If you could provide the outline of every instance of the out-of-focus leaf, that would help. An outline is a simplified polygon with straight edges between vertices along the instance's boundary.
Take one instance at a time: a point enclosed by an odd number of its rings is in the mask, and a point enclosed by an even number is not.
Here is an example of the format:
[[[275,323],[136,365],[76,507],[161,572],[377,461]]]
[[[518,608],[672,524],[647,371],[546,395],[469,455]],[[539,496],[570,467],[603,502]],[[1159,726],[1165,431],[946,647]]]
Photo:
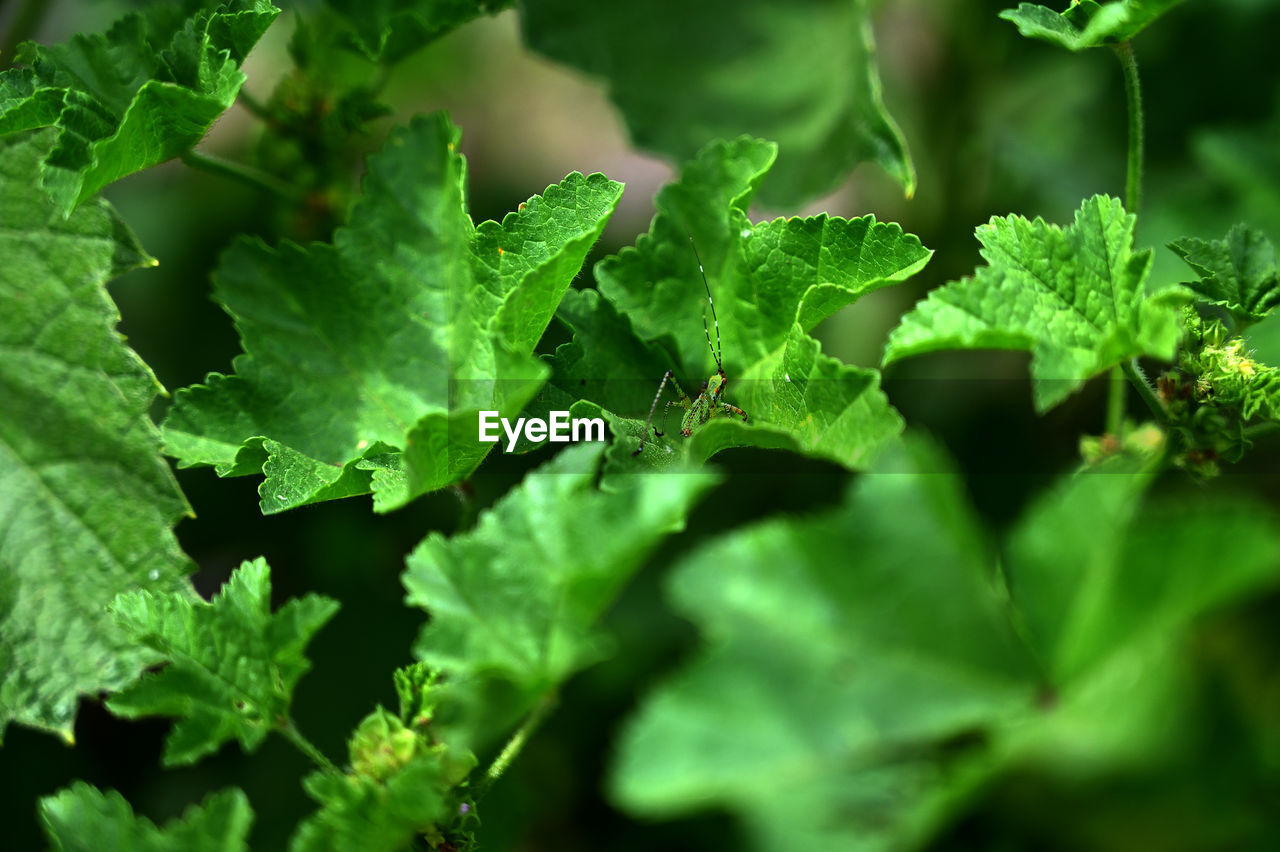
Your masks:
[[[674,815],[713,805],[728,807],[747,821],[760,849],[819,848],[892,849],[935,820],[947,776],[916,743],[936,741],[1026,712],[1035,690],[1036,671],[1018,641],[991,580],[980,532],[964,499],[959,478],[917,447],[914,458],[894,462],[857,481],[843,507],[825,516],[803,520],[773,520],[723,537],[674,568],[670,595],[681,612],[701,626],[706,650],[648,698],[625,734],[612,788],[626,808],[647,815]]]
[[[613,795],[625,808],[647,816],[672,816],[711,807],[727,808],[743,820],[757,849],[824,848],[890,850],[919,846],[968,798],[1002,772],[1040,765],[1080,778],[1137,766],[1162,766],[1182,744],[1190,676],[1181,641],[1195,618],[1280,580],[1280,530],[1273,515],[1252,503],[1142,503],[1148,476],[1113,473],[1069,476],[1034,505],[1012,534],[1003,560],[994,565],[954,475],[932,455],[912,446],[905,465],[898,457],[857,481],[841,508],[815,518],[773,520],[723,536],[674,567],[671,590],[674,603],[703,630],[704,650],[649,695],[625,732],[612,780]]]
[[[761,0],[685,3],[674,0],[583,5],[565,0],[524,0],[520,7],[526,41],[537,51],[605,79],[637,145],[682,160],[690,158],[710,139],[748,133],[778,141],[779,162],[763,192],[771,204],[793,204],[834,190],[859,162],[876,162],[912,195],[916,176],[901,134],[883,106],[867,2],[814,0],[781,4]]]
[[[159,715],[179,717],[166,743],[164,761],[167,765],[190,764],[234,737],[248,752],[257,749],[269,732],[290,726],[289,711],[293,687],[311,665],[302,652],[312,636],[339,608],[335,601],[314,595],[289,601],[273,615],[270,610],[270,578],[267,563],[261,559],[242,564],[210,603],[194,603],[187,597],[139,592],[119,596],[111,606],[121,627],[139,643],[153,649],[170,662],[158,673],[147,675],[108,700],[109,710],[125,718]]]
[[[52,731],[70,741],[79,694],[115,690],[132,680],[157,657],[121,635],[105,608],[118,593],[143,587],[160,593],[193,594],[184,577],[194,569],[172,534],[172,525],[189,509],[160,453],[159,437],[147,414],[158,388],[155,378],[114,329],[120,315],[103,287],[111,277],[152,262],[107,202],[92,202],[64,218],[37,184],[40,165],[54,144],[53,131],[0,137],[0,342],[5,354],[0,360],[0,655],[0,734],[10,720]]]
[[[245,793],[233,788],[208,796],[200,805],[187,808],[183,815],[159,827],[145,817],[136,816],[128,802],[115,790],[104,792],[78,780],[71,787],[40,801],[41,818],[54,850],[104,852],[248,852],[247,839],[253,816]]]
[[[326,0],[327,4],[346,20],[352,28],[351,46],[371,60],[390,64],[397,62],[464,24],[482,15],[492,15],[514,5],[514,0]]]
[[[1038,3],[1021,3],[1017,8],[1003,11],[999,16],[1016,24],[1022,35],[1055,44],[1073,51],[1078,51],[1103,45],[1127,42],[1166,11],[1184,2],[1184,0],[1114,0],[1110,2],[1096,2],[1092,0],[1073,0],[1068,9],[1061,13]]]
[[[265,0],[231,0],[185,17],[173,4],[157,4],[121,19],[106,34],[78,35],[62,45],[47,46],[26,43],[17,58],[31,67],[0,72],[0,134],[47,126],[56,126],[59,140],[38,166],[45,188],[64,215],[114,180],[182,154],[198,142],[217,118],[232,105],[246,76],[238,69],[248,53],[280,11]]]
[[[1274,581],[1280,568],[1280,541],[1273,517],[1256,505],[1240,501],[1197,502],[1175,506],[1155,502],[1139,514],[1138,497],[1147,484],[1147,477],[1100,473],[1066,479],[1033,507],[1011,535],[1007,564],[1010,591],[1021,612],[1030,642],[1056,684],[1066,682],[1112,654],[1152,636],[1174,634],[1197,615]]]
[[[477,442],[477,411],[493,409],[512,416],[532,397],[548,371],[530,354],[617,202],[622,186],[600,175],[572,174],[497,223],[471,224],[463,193],[465,162],[457,150],[459,133],[441,113],[394,132],[383,151],[369,160],[364,196],[331,244],[266,246],[246,239],[225,252],[215,276],[217,295],[235,318],[246,348],[232,377],[212,373],[205,384],[181,390],[163,428],[166,448],[183,465],[212,464],[222,476],[265,472],[261,505],[266,513],[373,490],[377,509],[384,512],[465,477],[478,466],[493,444]]]

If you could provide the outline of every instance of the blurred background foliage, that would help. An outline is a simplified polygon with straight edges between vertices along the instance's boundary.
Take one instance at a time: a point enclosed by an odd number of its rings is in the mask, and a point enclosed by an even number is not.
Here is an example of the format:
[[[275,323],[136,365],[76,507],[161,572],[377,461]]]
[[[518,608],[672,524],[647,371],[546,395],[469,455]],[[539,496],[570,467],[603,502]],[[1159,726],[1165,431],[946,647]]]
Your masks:
[[[240,233],[301,240],[326,238],[357,191],[361,158],[409,116],[445,107],[463,130],[473,219],[498,218],[570,171],[600,171],[627,184],[622,204],[588,263],[631,243],[649,225],[654,191],[673,175],[672,164],[636,149],[601,83],[524,47],[517,9],[478,19],[410,54],[387,74],[355,53],[296,69],[307,43],[298,16],[333,14],[318,2],[292,2],[246,63],[246,91],[261,112],[284,100],[309,121],[275,127],[241,103],[222,117],[201,150],[261,167],[305,192],[304,203],[284,206],[249,187],[172,162],[120,181],[106,192],[160,266],[128,274],[112,286],[129,342],[171,390],[228,368],[240,348],[229,318],[208,297],[215,257]],[[1013,213],[1063,223],[1090,194],[1123,192],[1126,120],[1120,68],[1107,50],[1073,54],[1024,38],[997,16],[1008,0],[884,0],[873,16],[885,105],[900,127],[918,174],[914,197],[874,165],[862,165],[832,194],[799,207],[754,210],[755,217],[826,212],[898,222],[937,254],[913,281],[868,296],[818,327],[825,351],[855,365],[877,366],[887,331],[926,290],[970,273],[979,261],[973,229],[993,215]],[[1235,849],[1239,837],[1278,836],[1257,823],[1260,803],[1280,801],[1280,594],[1208,621],[1185,650],[1199,664],[1195,723],[1165,767],[1076,784],[1028,771],[980,794],[969,815],[936,843],[939,849]],[[602,850],[741,848],[732,819],[714,814],[668,823],[636,823],[602,800],[602,779],[619,724],[649,686],[696,646],[694,629],[663,602],[660,586],[667,565],[699,541],[768,514],[800,514],[837,502],[849,475],[833,466],[766,452],[729,451],[716,459],[731,477],[692,514],[686,531],[666,541],[608,618],[618,653],[567,685],[559,709],[481,806],[481,841],[491,849]],[[394,704],[389,672],[406,662],[422,613],[402,606],[402,559],[427,532],[461,530],[546,454],[493,455],[464,488],[429,496],[390,516],[374,516],[360,498],[265,518],[258,512],[257,478],[218,480],[208,468],[177,473],[198,517],[177,527],[182,545],[201,567],[196,586],[211,594],[241,560],[263,555],[272,564],[277,601],[313,590],[340,600],[343,609],[312,645],[314,668],[295,693],[297,721],[328,754],[343,754],[347,734],[375,703]],[[1280,4],[1263,0],[1202,0],[1181,5],[1136,39],[1147,118],[1147,174],[1137,244],[1156,247],[1154,286],[1181,281],[1187,270],[1163,244],[1184,234],[1217,239],[1240,220],[1280,239],[1280,63],[1273,58]],[[1079,436],[1102,431],[1104,389],[1100,380],[1043,418],[1034,416],[1024,353],[946,353],[897,363],[885,375],[885,390],[912,427],[933,433],[953,454],[987,527],[1002,532],[1030,498],[1076,462]],[[12,728],[1,752],[7,789],[1,800],[10,849],[39,846],[34,802],[78,778],[123,792],[138,812],[163,821],[212,790],[240,784],[254,805],[254,848],[279,848],[310,806],[298,782],[309,766],[285,741],[273,738],[253,757],[230,747],[190,769],[158,769],[164,722],[122,722],[89,700],[82,704],[74,750],[31,730]],[[54,1],[31,36],[46,43],[108,26],[129,3]],[[1275,439],[1211,486],[1280,497]],[[1254,338],[1263,357],[1280,364],[1280,329],[1264,322]],[[1172,472],[1159,487],[1173,492],[1203,488]],[[356,90],[380,85],[385,116]],[[567,338],[554,322],[542,352]]]

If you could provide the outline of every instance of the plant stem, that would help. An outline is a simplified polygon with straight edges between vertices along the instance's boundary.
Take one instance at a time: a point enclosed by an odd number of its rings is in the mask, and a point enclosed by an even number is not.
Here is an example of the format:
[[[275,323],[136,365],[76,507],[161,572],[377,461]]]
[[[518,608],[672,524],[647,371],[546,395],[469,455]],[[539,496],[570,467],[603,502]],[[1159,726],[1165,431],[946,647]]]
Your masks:
[[[1132,359],[1119,364],[1123,374],[1128,377],[1129,381],[1138,391],[1140,396],[1161,425],[1165,425],[1167,420],[1167,414],[1158,396],[1147,380],[1136,360]]]
[[[1119,438],[1123,427],[1127,382],[1125,374],[1120,365],[1116,365],[1110,370],[1109,390],[1105,429],[1106,433]]]
[[[39,27],[51,3],[47,0],[25,0],[13,15],[9,26],[0,39],[0,68],[8,67],[13,64],[15,51],[18,45],[30,39]]]
[[[1141,200],[1144,136],[1144,123],[1140,83],[1136,59],[1130,42],[1124,42],[1114,48],[1122,67],[1128,112],[1128,152],[1125,197],[1125,206],[1128,213],[1137,215]]]
[[[1274,421],[1267,421],[1255,424],[1244,429],[1244,437],[1250,440],[1280,431],[1280,422]]]
[[[288,718],[283,726],[279,728],[280,732],[296,747],[316,764],[319,768],[328,773],[341,774],[341,770],[301,733],[292,719]]]
[[[237,98],[238,102],[249,112],[256,117],[269,123],[274,121],[271,112],[265,104],[252,95],[242,87],[238,93]]]
[[[549,713],[558,701],[558,695],[553,691],[544,695],[530,712],[518,729],[514,732],[504,747],[487,770],[476,791],[475,798],[480,799],[505,771],[518,755],[528,739]]]
[[[294,188],[265,172],[240,163],[200,153],[192,149],[181,154],[182,161],[192,168],[236,180],[278,197],[291,203],[299,203],[301,199],[300,195]]]

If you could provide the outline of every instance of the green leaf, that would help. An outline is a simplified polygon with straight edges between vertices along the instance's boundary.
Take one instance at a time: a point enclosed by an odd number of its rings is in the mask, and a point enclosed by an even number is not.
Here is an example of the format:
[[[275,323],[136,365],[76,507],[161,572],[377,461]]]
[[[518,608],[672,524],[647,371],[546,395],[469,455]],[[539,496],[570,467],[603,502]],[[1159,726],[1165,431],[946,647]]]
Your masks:
[[[1270,514],[1251,503],[1221,499],[1180,505],[1155,502],[1139,514],[1139,497],[1149,482],[1149,477],[1102,473],[1068,478],[1036,503],[1011,535],[1007,563],[1010,590],[1019,607],[1032,646],[1049,671],[1051,683],[1065,683],[1119,651],[1157,635],[1173,634],[1199,614],[1275,581],[1280,550],[1280,535]]]
[[[635,449],[664,369],[672,366],[683,390],[696,396],[702,380],[716,371],[703,320],[707,300],[697,257],[701,257],[716,311],[712,339],[718,335],[728,382],[722,399],[747,411],[747,425],[728,415],[706,423],[686,442],[672,422],[665,442],[650,440],[637,466],[651,468],[676,449],[700,462],[729,445],[789,448],[858,468],[901,429],[901,421],[879,390],[877,372],[848,366],[824,355],[808,332],[824,318],[868,292],[904,280],[922,268],[932,254],[897,225],[876,222],[871,215],[851,220],[822,216],[751,223],[744,210],[772,161],[772,144],[744,137],[707,146],[657,198],[658,213],[649,231],[632,247],[596,265],[599,289],[612,305],[578,300],[558,315],[574,332],[573,343],[557,350],[552,380],[565,395],[598,403],[615,415],[614,428]],[[660,355],[666,340],[678,357],[674,364]],[[670,386],[661,406],[678,396]]]
[[[1112,473],[1069,476],[1026,512],[998,564],[987,550],[956,475],[925,447],[911,443],[854,483],[842,507],[812,518],[772,520],[722,536],[675,566],[669,593],[676,607],[701,628],[705,647],[647,698],[624,732],[610,786],[618,803],[642,816],[672,816],[711,807],[727,808],[746,823],[754,849],[897,849],[918,847],[982,786],[1041,765],[1079,780],[1137,766],[1161,767],[1186,740],[1175,737],[1194,681],[1181,641],[1191,623],[1205,613],[1275,585],[1280,577],[1280,528],[1273,513],[1244,501],[1141,501],[1151,477]]]
[[[351,46],[370,60],[390,64],[396,63],[464,24],[482,15],[492,15],[514,5],[514,0],[372,0],[326,0],[327,5],[348,21],[353,31],[350,40]]]
[[[1078,51],[1099,46],[1127,42],[1166,11],[1184,2],[1184,0],[1116,0],[1112,2],[1100,3],[1093,0],[1072,0],[1070,7],[1060,14],[1052,9],[1036,3],[1020,3],[1018,7],[1001,12],[1000,18],[1013,22],[1024,36],[1052,43],[1073,51]]]
[[[104,793],[80,780],[58,794],[40,799],[40,815],[53,849],[61,850],[93,850],[97,852],[235,852],[248,850],[247,837],[254,817],[243,791],[233,788],[209,795],[201,804],[188,807],[181,817],[169,821],[161,828],[145,817],[136,816],[128,802],[115,790]]]
[[[857,481],[840,509],[815,518],[768,521],[723,537],[679,564],[671,575],[670,595],[678,610],[699,625],[707,642],[704,651],[647,699],[624,734],[612,784],[614,797],[633,813],[665,817],[710,806],[724,806],[745,818],[759,849],[829,848],[876,849],[911,845],[900,841],[935,821],[944,774],[915,743],[943,739],[1016,714],[1031,703],[1036,672],[1019,644],[991,580],[979,530],[963,497],[961,481],[919,446]]]
[[[0,342],[6,355],[0,360],[0,616],[0,734],[11,720],[55,732],[70,742],[79,694],[114,690],[129,682],[157,658],[119,633],[105,608],[116,594],[136,588],[191,595],[185,576],[193,570],[171,531],[174,523],[190,510],[160,453],[159,437],[147,414],[159,386],[153,375],[114,329],[120,316],[103,287],[111,277],[152,263],[107,202],[87,203],[65,220],[36,183],[39,165],[55,143],[52,131],[0,137],[0,315]]]
[[[271,585],[267,563],[262,558],[241,565],[210,603],[194,603],[186,597],[138,592],[119,596],[111,606],[119,625],[138,642],[160,653],[170,664],[156,674],[148,674],[107,701],[111,712],[129,718],[158,715],[179,717],[166,743],[163,761],[167,765],[191,764],[233,738],[238,739],[246,751],[254,752],[270,731],[290,728],[289,710],[293,688],[310,666],[303,652],[312,635],[338,610],[337,602],[313,594],[289,601],[273,615],[270,610]]]
[[[193,147],[234,100],[245,78],[238,67],[280,11],[265,0],[233,0],[185,18],[174,6],[162,3],[119,20],[106,34],[78,35],[63,45],[47,46],[26,43],[17,58],[32,67],[0,72],[0,135],[49,125],[58,129],[58,143],[38,167],[44,186],[64,215],[114,180],[172,158]]]
[[[525,478],[524,482],[481,516],[474,530],[448,539],[433,533],[409,557],[403,578],[408,603],[426,608],[432,616],[415,647],[415,656],[442,671],[447,681],[475,684],[475,689],[504,690],[506,703],[476,708],[495,718],[471,721],[467,742],[495,733],[574,672],[606,655],[607,641],[594,626],[624,584],[664,536],[681,530],[691,506],[719,480],[710,473],[696,473],[613,478],[595,485],[602,447],[595,443],[569,447]]]
[[[582,5],[571,0],[526,0],[521,6],[525,41],[538,52],[605,79],[637,145],[682,161],[691,157],[710,139],[748,133],[776,140],[780,147],[779,163],[764,191],[769,204],[790,205],[830,192],[843,182],[858,163],[869,161],[880,165],[912,195],[916,176],[900,131],[883,107],[867,2],[810,2],[781,5],[762,0],[685,3],[676,0]]]
[[[1263,235],[1243,224],[1233,226],[1224,239],[1211,241],[1184,237],[1170,244],[1169,248],[1190,265],[1201,278],[1186,285],[1211,304],[1226,307],[1239,327],[1260,320],[1280,303],[1280,273],[1273,244]]]
[[[548,370],[530,354],[618,200],[622,186],[600,175],[572,174],[497,223],[472,224],[463,199],[465,162],[457,150],[459,133],[441,113],[393,133],[382,153],[369,159],[364,196],[330,244],[268,246],[246,239],[226,251],[215,274],[216,294],[236,320],[247,353],[235,359],[235,376],[210,375],[206,383],[180,391],[163,428],[166,448],[182,465],[211,464],[223,476],[265,472],[261,505],[265,514],[373,490],[378,511],[387,511],[471,474],[493,445],[476,441],[477,411],[494,410],[512,416],[533,396]]]
[[[1018,349],[1032,351],[1031,367],[1037,411],[1051,410],[1089,378],[1124,360],[1145,354],[1171,360],[1181,332],[1175,293],[1149,295],[1143,287],[1151,264],[1151,250],[1132,251],[1135,217],[1126,213],[1118,200],[1101,195],[1085,201],[1068,228],[1016,216],[996,217],[976,231],[987,264],[970,277],[935,289],[905,317],[889,337],[884,358],[885,365],[909,356],[946,349]]]

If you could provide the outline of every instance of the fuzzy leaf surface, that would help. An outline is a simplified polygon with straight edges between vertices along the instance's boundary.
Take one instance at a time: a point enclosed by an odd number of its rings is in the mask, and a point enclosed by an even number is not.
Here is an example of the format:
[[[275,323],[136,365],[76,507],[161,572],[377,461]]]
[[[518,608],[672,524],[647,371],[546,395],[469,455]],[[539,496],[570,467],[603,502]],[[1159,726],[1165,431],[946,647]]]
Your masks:
[[[241,790],[233,788],[209,795],[201,804],[188,807],[182,815],[159,827],[147,818],[135,815],[128,801],[113,789],[104,793],[84,782],[78,781],[55,795],[40,800],[40,816],[53,848],[57,850],[95,852],[248,852],[247,840],[253,816],[248,800]]]
[[[681,161],[691,158],[709,139],[747,133],[776,140],[780,147],[779,163],[764,192],[771,205],[791,205],[832,191],[862,162],[875,162],[901,184],[909,197],[915,188],[915,174],[902,135],[883,106],[868,7],[865,1],[830,3],[817,0],[781,5],[760,0],[708,0],[693,4],[669,0],[584,5],[567,0],[527,0],[520,5],[526,42],[544,55],[605,79],[637,145]]]
[[[159,436],[147,413],[159,387],[153,375],[114,329],[120,317],[104,286],[110,278],[151,261],[107,202],[92,201],[65,219],[38,185],[39,166],[55,143],[52,130],[0,137],[0,315],[0,347],[0,570],[0,731],[11,721],[55,732],[70,741],[79,694],[115,690],[157,659],[119,631],[105,608],[118,593],[143,587],[160,593],[193,594],[185,577],[195,568],[180,550],[171,527],[190,510],[160,452]]]
[[[48,126],[56,127],[59,141],[38,167],[45,188],[64,215],[114,180],[175,157],[194,146],[218,117],[232,105],[245,78],[239,65],[280,11],[265,0],[230,0],[210,8],[200,8],[187,18],[178,4],[155,4],[143,11],[126,15],[104,34],[78,35],[61,45],[23,44],[17,59],[30,67],[0,72],[0,134]]]
[[[1280,303],[1280,275],[1274,245],[1266,236],[1242,224],[1232,228],[1224,239],[1208,241],[1186,236],[1168,246],[1198,273],[1199,280],[1186,285],[1211,304],[1225,307],[1240,326],[1262,319]]]
[[[121,595],[111,606],[119,623],[137,642],[157,651],[170,664],[155,674],[148,674],[110,699],[107,706],[114,714],[130,718],[159,715],[179,718],[165,744],[165,765],[190,764],[232,739],[238,739],[246,751],[253,752],[271,731],[287,726],[293,687],[310,666],[303,652],[314,633],[337,612],[338,603],[314,594],[289,601],[273,615],[270,610],[271,583],[267,563],[260,559],[242,564],[212,601],[194,603],[187,597],[140,592]]]
[[[1085,201],[1067,228],[1017,216],[995,217],[976,231],[986,263],[973,276],[938,287],[905,316],[891,334],[884,355],[885,365],[912,355],[948,349],[1017,349],[1030,351],[1036,408],[1042,412],[1053,408],[1089,378],[1124,360],[1145,354],[1171,360],[1180,335],[1176,295],[1149,295],[1144,286],[1151,263],[1151,250],[1132,251],[1134,220],[1113,197],[1095,196]]]
[[[608,644],[595,624],[642,561],[666,535],[682,530],[689,510],[719,479],[710,472],[614,478],[595,486],[603,444],[573,445],[536,470],[481,517],[473,530],[447,539],[432,533],[409,557],[403,579],[410,604],[425,608],[432,616],[415,647],[417,657],[443,672],[447,682],[471,682],[477,689],[504,690],[508,700],[500,706],[479,708],[500,719],[478,723],[470,734],[478,738],[493,733],[574,672],[604,656]]]
[[[1181,4],[1185,0],[1117,0],[1099,3],[1094,0],[1074,0],[1068,9],[1060,13],[1039,3],[1020,3],[1018,7],[1001,12],[1000,17],[1015,24],[1023,36],[1048,42],[1075,51],[1106,45],[1127,42],[1171,8]]]
[[[513,416],[533,395],[549,371],[530,354],[621,195],[621,185],[599,175],[572,174],[503,219],[474,226],[464,207],[465,160],[457,152],[459,133],[441,113],[394,132],[381,153],[369,159],[364,196],[330,244],[268,246],[244,239],[225,253],[215,274],[216,294],[236,321],[246,352],[235,360],[236,375],[211,374],[205,384],[181,390],[163,428],[166,448],[182,465],[211,464],[221,476],[264,472],[261,507],[267,513],[373,490],[378,511],[394,509],[422,493],[447,486],[472,472],[493,445],[476,441],[477,410],[492,409]]]
[[[573,342],[559,348],[553,363],[553,382],[565,395],[599,404],[613,415],[614,430],[635,450],[660,377],[670,367],[685,392],[696,397],[702,381],[716,371],[703,320],[708,300],[696,259],[700,256],[712,295],[716,323],[706,311],[713,342],[718,335],[728,382],[722,399],[747,411],[748,423],[731,414],[712,420],[696,430],[692,441],[681,438],[674,406],[664,441],[650,440],[634,468],[652,469],[673,453],[701,461],[729,446],[785,447],[853,467],[862,466],[901,429],[901,422],[879,389],[876,371],[847,366],[825,355],[808,332],[824,318],[870,291],[905,280],[924,266],[931,253],[898,226],[867,216],[851,220],[822,216],[751,223],[744,210],[774,158],[772,144],[744,137],[708,145],[657,198],[658,216],[636,245],[598,263],[595,272],[604,301],[573,301],[558,315],[574,332]],[[677,397],[670,384],[658,408]]]

